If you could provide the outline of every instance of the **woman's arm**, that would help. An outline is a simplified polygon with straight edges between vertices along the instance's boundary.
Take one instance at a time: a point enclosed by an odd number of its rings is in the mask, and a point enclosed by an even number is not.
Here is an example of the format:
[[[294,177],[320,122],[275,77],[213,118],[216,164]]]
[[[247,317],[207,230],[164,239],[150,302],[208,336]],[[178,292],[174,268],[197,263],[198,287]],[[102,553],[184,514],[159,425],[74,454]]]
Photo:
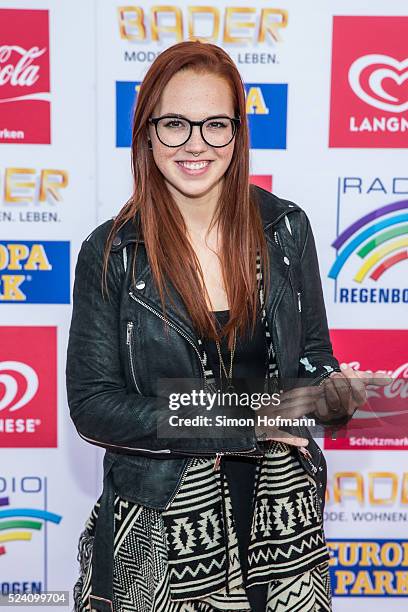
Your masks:
[[[302,291],[301,314],[304,342],[304,349],[300,359],[299,368],[299,377],[309,379],[313,384],[317,384],[334,371],[340,371],[339,363],[333,354],[332,345],[330,339],[320,274],[315,242],[309,220],[305,213],[300,211],[301,219],[298,235],[298,239],[300,243],[300,256],[302,280]]]
[[[304,212],[300,211],[300,223],[296,225],[294,233],[300,247],[300,256],[302,279],[302,306],[301,313],[304,338],[304,351],[300,359],[299,370],[299,377],[307,384],[323,386],[319,399],[315,401],[316,409],[312,414],[316,421],[331,428],[344,426],[352,417],[356,409],[366,402],[366,385],[373,384],[384,386],[387,382],[387,378],[366,373],[357,374],[349,369],[342,371],[338,361],[334,355],[330,339],[317,255],[315,241],[308,217]]]
[[[231,438],[162,438],[157,435],[158,420],[168,418],[169,411],[167,398],[142,396],[127,388],[120,355],[120,304],[125,271],[123,266],[121,253],[110,253],[107,280],[109,297],[102,296],[101,281],[103,252],[100,243],[91,237],[83,242],[76,265],[73,295],[73,310],[69,336],[66,370],[66,380],[68,401],[71,417],[80,436],[88,442],[116,452],[157,455],[161,451],[168,454],[177,452],[195,454],[239,450],[259,449],[253,427],[241,428],[242,435]]]

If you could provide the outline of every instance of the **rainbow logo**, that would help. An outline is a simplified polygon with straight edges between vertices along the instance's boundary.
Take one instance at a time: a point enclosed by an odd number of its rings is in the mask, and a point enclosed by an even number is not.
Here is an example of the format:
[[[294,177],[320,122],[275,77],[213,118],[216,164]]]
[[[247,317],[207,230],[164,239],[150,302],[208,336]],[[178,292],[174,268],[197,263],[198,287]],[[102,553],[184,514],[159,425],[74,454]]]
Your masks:
[[[376,281],[390,268],[402,261],[408,259],[408,212],[397,214],[393,216],[388,216],[397,211],[403,211],[408,209],[408,199],[403,201],[395,202],[379,208],[360,218],[343,231],[332,244],[337,253],[336,259],[328,274],[329,278],[336,279],[347,260],[355,252],[363,261],[354,277],[355,282],[362,283],[367,276]],[[352,237],[353,237],[340,252],[337,251]]]
[[[0,555],[6,554],[5,542],[20,540],[30,541],[33,533],[29,530],[35,530],[39,531],[43,528],[44,521],[50,521],[56,524],[60,523],[62,516],[42,510],[27,508],[10,509],[0,510]],[[9,497],[0,497],[0,507],[9,506]],[[27,520],[27,518],[16,518],[18,517],[28,517],[35,520]]]

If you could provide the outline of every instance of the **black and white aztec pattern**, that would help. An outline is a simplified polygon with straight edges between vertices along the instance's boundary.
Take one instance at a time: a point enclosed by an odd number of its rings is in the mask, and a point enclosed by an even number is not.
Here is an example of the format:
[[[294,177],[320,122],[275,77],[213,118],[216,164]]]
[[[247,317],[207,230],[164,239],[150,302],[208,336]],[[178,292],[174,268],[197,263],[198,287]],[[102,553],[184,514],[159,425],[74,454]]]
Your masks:
[[[183,612],[251,611],[244,587],[227,480],[221,481],[221,471],[213,471],[214,458],[195,457],[190,464],[182,485],[166,511],[153,510],[115,496],[113,604],[115,612]],[[261,583],[268,584],[266,612],[332,612],[327,553],[315,483],[303,470],[297,458],[288,445],[274,441],[257,467],[254,496],[255,501],[248,555],[247,587]],[[88,598],[91,593],[92,547],[99,506],[99,499],[94,506],[79,540],[80,575],[74,586],[74,612],[90,611]],[[278,377],[277,365],[266,316],[260,254],[257,258],[257,276],[261,314],[268,350],[268,359],[264,390],[272,392]],[[216,388],[216,382],[200,337],[199,344],[209,388]]]
[[[197,456],[190,466],[183,483],[168,510],[161,512],[115,497],[115,521],[113,598],[115,612],[204,612],[250,610],[241,571],[237,539],[227,481],[224,486],[229,559],[228,572],[229,593],[226,592],[226,559],[223,524],[220,472],[213,470],[213,461]],[[315,483],[303,470],[295,454],[284,443],[274,442],[257,468],[259,475],[248,553],[247,586],[268,582],[267,611],[327,612],[331,610],[330,584],[328,574],[328,553],[323,533]],[[75,586],[76,612],[89,610],[86,604],[90,591],[92,543],[100,503],[96,502],[82,535],[79,557],[82,574]]]

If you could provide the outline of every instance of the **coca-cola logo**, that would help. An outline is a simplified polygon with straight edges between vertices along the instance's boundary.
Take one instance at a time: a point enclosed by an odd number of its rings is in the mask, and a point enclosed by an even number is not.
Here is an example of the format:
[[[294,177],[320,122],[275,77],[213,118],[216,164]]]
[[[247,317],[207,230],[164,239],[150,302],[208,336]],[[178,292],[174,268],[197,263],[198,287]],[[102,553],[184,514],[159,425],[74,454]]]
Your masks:
[[[367,394],[368,410],[361,406],[355,413],[354,418],[361,419],[370,419],[374,417],[390,417],[404,415],[408,414],[403,400],[407,400],[408,396],[408,361],[391,370],[376,370],[376,376],[381,376],[381,373],[388,377],[392,378],[391,382],[385,386],[379,387],[372,385],[367,385],[366,390]],[[359,361],[352,361],[344,365],[357,371],[360,370],[361,365]],[[370,399],[375,403],[370,406]],[[366,371],[375,374],[370,370],[364,370]]]
[[[381,54],[369,54],[361,57],[354,61],[350,67],[348,77],[349,83],[354,93],[362,100],[368,104],[378,109],[392,112],[401,113],[408,109],[408,102],[406,92],[404,96],[402,86],[408,78],[408,58],[400,62],[393,57]],[[386,80],[391,80],[399,86],[399,95],[392,94],[387,88],[385,84]]]
[[[45,53],[46,49],[33,46],[29,49],[25,49],[19,46],[4,45],[0,47],[0,86],[7,84],[17,87],[31,87],[38,81],[39,77],[40,66],[34,63],[36,59],[40,57]]]
[[[49,11],[41,9],[8,9],[0,8],[0,114],[1,118],[0,133],[0,144],[10,143],[17,144],[51,144],[50,48],[49,39]]]
[[[397,397],[404,399],[408,398],[408,362],[407,362],[391,370],[376,370],[376,375],[383,373],[385,377],[391,377],[392,381],[386,386],[379,388],[372,385],[367,385],[367,397],[384,397],[390,399]],[[356,370],[360,370],[360,361],[353,361],[343,365]],[[374,373],[370,370],[365,371]]]
[[[4,361],[0,363],[0,392],[3,385],[5,394],[0,395],[0,411],[6,409],[12,412],[22,408],[30,402],[35,396],[38,390],[39,384],[39,379],[37,374],[32,367],[24,363],[16,361]],[[24,385],[24,389],[21,394],[21,386]]]

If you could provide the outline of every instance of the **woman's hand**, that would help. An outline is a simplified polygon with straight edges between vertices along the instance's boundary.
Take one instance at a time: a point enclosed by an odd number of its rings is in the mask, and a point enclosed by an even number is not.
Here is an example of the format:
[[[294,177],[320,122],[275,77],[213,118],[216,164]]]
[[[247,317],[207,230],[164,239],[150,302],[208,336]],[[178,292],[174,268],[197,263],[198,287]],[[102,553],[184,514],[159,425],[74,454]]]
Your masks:
[[[332,372],[329,377],[324,380],[320,387],[324,392],[315,403],[315,408],[314,412],[321,422],[344,418],[345,416],[352,417],[357,408],[365,404],[367,400],[367,385],[385,386],[391,382],[392,378],[388,376],[383,372],[358,371],[348,367],[343,367],[341,372]]]
[[[258,440],[275,440],[300,447],[304,447],[308,444],[308,440],[304,438],[293,436],[285,431],[281,430],[275,425],[258,425],[258,416],[265,416],[273,420],[279,417],[286,419],[300,418],[307,415],[312,418],[314,413],[322,423],[326,421],[332,423],[334,419],[339,421],[346,416],[351,417],[357,408],[365,403],[367,399],[366,385],[385,386],[393,380],[382,372],[357,371],[347,367],[340,372],[333,372],[318,386],[299,387],[283,393],[280,397],[280,405],[268,405],[257,411],[255,431]]]

